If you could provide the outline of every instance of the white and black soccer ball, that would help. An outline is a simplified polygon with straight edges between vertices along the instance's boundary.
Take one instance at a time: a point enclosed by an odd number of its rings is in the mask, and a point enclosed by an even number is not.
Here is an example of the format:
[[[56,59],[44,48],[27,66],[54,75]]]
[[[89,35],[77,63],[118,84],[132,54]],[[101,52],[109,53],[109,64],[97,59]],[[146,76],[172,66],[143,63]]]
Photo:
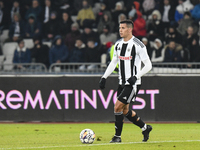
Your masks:
[[[95,138],[95,134],[93,130],[89,129],[85,129],[81,131],[80,135],[80,139],[82,143],[88,144],[92,144],[94,142]]]

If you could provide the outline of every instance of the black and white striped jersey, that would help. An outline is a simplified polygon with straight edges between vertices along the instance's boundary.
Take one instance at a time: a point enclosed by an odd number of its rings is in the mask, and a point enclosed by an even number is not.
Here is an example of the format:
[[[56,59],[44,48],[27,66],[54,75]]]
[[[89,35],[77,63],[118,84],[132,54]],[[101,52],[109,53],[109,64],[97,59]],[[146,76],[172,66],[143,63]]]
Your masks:
[[[146,60],[151,63],[149,59],[149,57],[147,53],[146,47],[140,40],[133,36],[130,40],[125,42],[123,39],[123,38],[119,40],[115,43],[115,49],[113,54],[113,58],[111,62],[112,63],[111,66],[116,66],[117,62],[119,65],[119,84],[124,84],[128,85],[129,84],[127,81],[130,77],[136,75],[138,79],[136,82],[136,84],[141,84],[141,76],[138,77],[137,75],[141,70],[142,65],[141,67],[143,61]],[[107,70],[104,75],[102,76],[106,78],[111,74],[109,73],[112,71],[113,67],[108,67]],[[110,72],[108,69],[110,69],[112,70]],[[147,72],[149,71],[148,69]]]

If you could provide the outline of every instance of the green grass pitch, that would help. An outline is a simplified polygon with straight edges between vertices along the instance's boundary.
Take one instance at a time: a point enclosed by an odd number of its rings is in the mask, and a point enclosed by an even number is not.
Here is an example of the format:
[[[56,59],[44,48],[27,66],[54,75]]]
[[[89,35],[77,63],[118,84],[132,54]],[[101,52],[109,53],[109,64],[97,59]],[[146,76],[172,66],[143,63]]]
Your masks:
[[[20,149],[24,150],[29,149],[38,149],[59,150],[72,149],[80,150],[84,149],[89,150],[103,150],[101,149],[110,150],[148,150],[200,150],[200,124],[196,123],[182,123],[169,124],[149,123],[152,125],[153,129],[150,135],[149,141],[145,143],[141,142],[143,138],[141,133],[141,129],[130,123],[125,123],[123,128],[122,137],[122,143],[118,144],[109,143],[114,133],[114,123],[49,123],[51,124],[45,123],[15,123],[8,124],[3,122],[0,126],[0,150],[15,150]],[[96,138],[93,144],[82,144],[79,139],[79,135],[81,131],[86,128],[90,128],[96,133]]]

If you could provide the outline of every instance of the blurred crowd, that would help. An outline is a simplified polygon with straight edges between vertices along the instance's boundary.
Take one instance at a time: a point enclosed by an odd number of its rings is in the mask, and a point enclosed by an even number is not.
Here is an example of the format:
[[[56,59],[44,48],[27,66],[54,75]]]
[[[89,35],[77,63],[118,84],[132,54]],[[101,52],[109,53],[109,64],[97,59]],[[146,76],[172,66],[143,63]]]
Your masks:
[[[14,54],[13,63],[28,63],[32,62],[43,63],[48,67],[54,63],[62,63],[66,62],[79,63],[83,62],[94,63],[102,62],[102,54],[107,55],[107,62],[109,62],[113,48],[113,44],[120,38],[118,32],[119,26],[119,22],[125,19],[131,19],[134,24],[133,35],[140,39],[146,45],[149,56],[152,62],[200,62],[200,50],[199,39],[200,33],[199,29],[200,23],[200,0],[0,0],[0,31],[9,30],[8,38],[3,42],[18,42],[18,46]],[[31,49],[25,48],[23,39],[33,39],[35,46]],[[43,44],[45,42],[51,42],[51,48]],[[94,66],[88,66],[88,69],[92,68]]]

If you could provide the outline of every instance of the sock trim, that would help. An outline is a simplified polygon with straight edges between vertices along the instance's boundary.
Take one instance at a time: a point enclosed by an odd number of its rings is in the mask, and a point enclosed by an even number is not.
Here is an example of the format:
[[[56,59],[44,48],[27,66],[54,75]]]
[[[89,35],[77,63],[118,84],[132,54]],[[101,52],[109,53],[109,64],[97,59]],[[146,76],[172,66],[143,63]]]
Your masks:
[[[119,112],[114,112],[115,115],[122,115],[123,113],[123,111]]]
[[[121,136],[113,135],[116,137],[120,137],[121,139]]]
[[[144,127],[141,128],[143,132],[144,131],[147,129],[147,125],[145,123]]]

